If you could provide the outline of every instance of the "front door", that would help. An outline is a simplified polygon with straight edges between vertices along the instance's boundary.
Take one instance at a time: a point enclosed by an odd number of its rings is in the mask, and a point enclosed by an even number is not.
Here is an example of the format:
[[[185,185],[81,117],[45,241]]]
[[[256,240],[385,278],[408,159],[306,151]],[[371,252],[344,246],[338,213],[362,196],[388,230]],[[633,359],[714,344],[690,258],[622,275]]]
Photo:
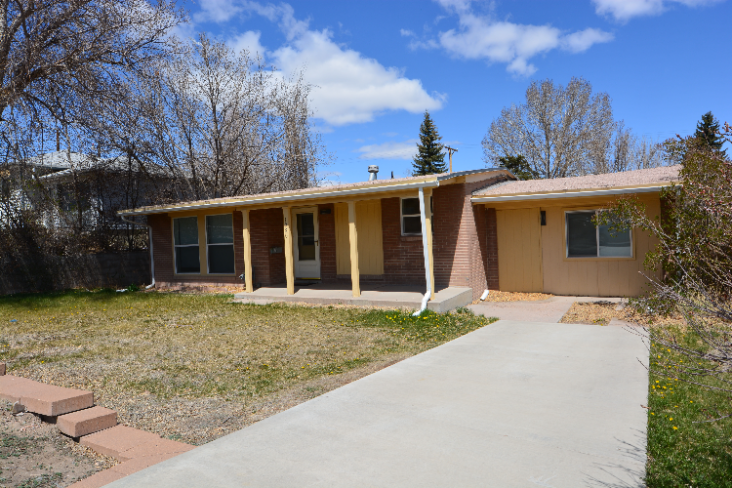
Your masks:
[[[310,207],[293,210],[294,220],[294,245],[295,277],[299,279],[320,279],[321,275],[320,266],[318,220],[318,211],[317,207]]]

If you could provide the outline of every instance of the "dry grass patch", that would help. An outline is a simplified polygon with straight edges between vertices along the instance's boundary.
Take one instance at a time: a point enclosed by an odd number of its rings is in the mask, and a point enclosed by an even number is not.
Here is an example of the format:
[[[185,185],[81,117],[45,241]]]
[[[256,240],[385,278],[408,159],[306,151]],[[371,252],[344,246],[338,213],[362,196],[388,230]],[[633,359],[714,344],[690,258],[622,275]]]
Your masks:
[[[631,306],[619,307],[617,303],[599,301],[597,302],[590,302],[574,303],[563,317],[560,322],[566,323],[608,325],[613,318],[645,326],[676,325],[682,320],[680,314],[673,314],[666,316],[650,314],[640,314]]]
[[[526,301],[537,301],[546,300],[554,296],[550,294],[538,293],[500,292],[502,291],[491,290],[488,296],[484,302],[503,302]],[[472,303],[482,303],[479,299]]]
[[[487,319],[466,312],[443,315],[427,313],[417,319],[404,312],[332,307],[304,307],[275,304],[266,306],[231,303],[231,296],[152,293],[75,293],[0,298],[0,360],[8,361],[9,373],[53,384],[93,390],[98,404],[117,410],[122,423],[185,442],[201,444],[380,369],[387,365],[445,342],[490,323]]]

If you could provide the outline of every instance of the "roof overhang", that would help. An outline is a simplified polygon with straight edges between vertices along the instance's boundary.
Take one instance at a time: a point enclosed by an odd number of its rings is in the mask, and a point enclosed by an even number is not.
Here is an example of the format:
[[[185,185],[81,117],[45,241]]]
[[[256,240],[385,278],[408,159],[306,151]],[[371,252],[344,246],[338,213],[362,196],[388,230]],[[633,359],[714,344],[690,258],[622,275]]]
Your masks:
[[[501,195],[477,195],[470,198],[473,203],[488,203],[514,201],[536,200],[566,198],[573,198],[603,196],[644,193],[653,192],[659,192],[664,188],[668,187],[668,184],[660,185],[636,187],[616,188],[585,190],[571,190],[556,192],[525,194]]]
[[[440,186],[440,180],[436,176],[434,179],[398,184],[337,189],[328,190],[327,187],[304,193],[267,195],[261,196],[256,195],[231,199],[223,201],[181,203],[167,206],[137,209],[117,212],[121,215],[144,215],[182,211],[199,210],[215,208],[239,207],[280,203],[287,203],[338,197],[350,198],[378,193],[415,190],[422,188],[432,188]]]

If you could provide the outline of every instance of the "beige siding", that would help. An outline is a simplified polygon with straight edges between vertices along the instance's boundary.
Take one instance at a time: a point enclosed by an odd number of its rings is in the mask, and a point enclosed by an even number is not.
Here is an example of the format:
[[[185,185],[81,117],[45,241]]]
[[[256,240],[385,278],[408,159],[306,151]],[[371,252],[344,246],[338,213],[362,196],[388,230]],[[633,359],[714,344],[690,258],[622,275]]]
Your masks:
[[[524,292],[541,292],[543,288],[540,214],[538,208],[525,209],[497,210],[496,215],[497,225],[499,277],[499,287],[501,291]]]
[[[381,200],[356,201],[356,218],[358,234],[358,258],[360,275],[383,275],[384,269],[381,209]],[[350,275],[350,261],[348,215],[348,208],[346,203],[336,203],[334,208],[336,243],[336,257],[337,275]]]
[[[517,202],[509,204],[495,205],[497,212],[499,256],[499,281],[502,289],[513,291],[532,291],[528,284],[517,284],[515,276],[520,265],[516,263],[519,246],[524,249],[525,230],[519,224],[518,212],[545,210],[547,226],[541,226],[541,264],[544,292],[559,295],[590,296],[639,296],[647,287],[647,278],[641,273],[650,274],[643,266],[646,253],[655,247],[656,241],[648,234],[638,229],[633,229],[633,256],[629,258],[566,258],[565,211],[602,208],[608,204],[607,197],[586,198],[546,200],[539,202]],[[660,200],[658,194],[646,194],[636,196],[645,204],[649,217],[654,218],[660,215]],[[521,208],[538,204],[542,207]],[[513,273],[504,279],[505,273]],[[502,236],[502,230],[509,234]]]

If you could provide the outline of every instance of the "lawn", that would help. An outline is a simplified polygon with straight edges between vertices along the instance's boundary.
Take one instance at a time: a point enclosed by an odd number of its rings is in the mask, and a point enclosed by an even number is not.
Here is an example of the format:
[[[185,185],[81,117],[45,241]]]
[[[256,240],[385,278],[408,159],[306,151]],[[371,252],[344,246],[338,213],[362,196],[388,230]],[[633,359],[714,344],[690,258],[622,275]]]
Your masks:
[[[655,344],[651,351],[651,363],[656,372],[649,376],[647,487],[652,488],[691,487],[698,488],[732,488],[732,418],[713,421],[732,413],[732,396],[728,393],[698,386],[686,380],[705,383],[710,386],[725,387],[729,389],[730,385],[708,378],[691,377],[681,372],[689,358]],[[702,347],[697,335],[675,327],[672,332],[679,342],[689,347]]]
[[[425,313],[417,318],[406,312],[350,308],[233,304],[230,295],[190,295],[150,292],[119,293],[103,291],[0,297],[0,361],[7,361],[9,373],[63,386],[94,390],[97,404],[117,410],[121,423],[157,433],[165,437],[199,445],[242,427],[490,323],[489,319],[475,316],[465,310],[448,314]]]

